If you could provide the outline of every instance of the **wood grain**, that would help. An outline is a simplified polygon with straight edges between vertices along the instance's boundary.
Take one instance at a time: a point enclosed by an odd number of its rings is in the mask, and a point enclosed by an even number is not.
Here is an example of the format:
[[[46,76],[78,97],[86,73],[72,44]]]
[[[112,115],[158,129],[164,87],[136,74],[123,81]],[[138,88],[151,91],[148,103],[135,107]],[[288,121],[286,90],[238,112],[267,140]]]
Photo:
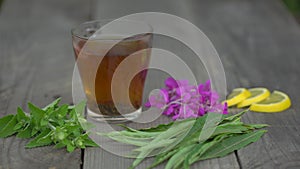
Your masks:
[[[300,27],[291,15],[279,1],[265,0],[267,1],[231,1],[215,1],[206,7],[212,12],[208,16],[203,14],[197,20],[201,21],[203,28],[215,45],[219,53],[226,71],[227,79],[227,83],[230,89],[238,87],[256,87],[261,86],[269,88],[271,90],[281,90],[289,94],[292,100],[293,104],[292,108],[284,112],[276,114],[250,113],[246,114],[243,119],[245,122],[258,123],[266,123],[271,125],[268,129],[268,133],[259,141],[237,152],[241,168],[245,169],[270,168],[300,168],[299,157],[300,153],[299,116],[299,92],[298,87],[300,82],[299,75],[300,51],[299,47],[300,37]],[[195,5],[191,6],[191,12],[200,11]],[[205,20],[216,20],[211,24],[204,24]]]
[[[43,106],[51,101],[58,96],[63,98],[63,102],[68,103],[72,102],[71,91],[71,81],[74,62],[74,58],[71,43],[70,29],[88,18],[89,14],[89,6],[85,2],[77,0],[61,1],[57,0],[51,1],[41,0],[30,0],[26,1],[18,0],[9,0],[4,2],[1,9],[0,22],[0,105],[0,116],[10,113],[15,113],[17,105],[27,110],[26,105],[28,101],[32,102],[39,106]],[[46,168],[58,169],[73,168],[71,169],[80,168],[81,162],[81,151],[77,150],[72,153],[68,153],[63,149],[55,149],[51,146],[33,149],[24,149],[24,145],[29,141],[12,137],[5,139],[0,139],[0,169],[39,168],[43,169]]]
[[[70,29],[80,23],[90,19],[96,19],[115,18],[137,12],[153,11],[170,13],[188,19],[202,30],[212,41],[219,53],[227,75],[227,83],[229,90],[238,87],[251,87],[262,86],[267,87],[271,90],[282,90],[290,95],[293,103],[293,107],[286,112],[275,114],[247,113],[243,120],[249,122],[270,124],[269,131],[260,141],[224,158],[203,161],[195,164],[192,168],[230,169],[235,168],[251,169],[262,168],[270,169],[277,168],[300,168],[300,131],[299,111],[300,93],[299,87],[300,81],[299,75],[300,51],[300,27],[293,18],[278,0],[226,0],[200,0],[189,0],[185,1],[175,0],[167,0],[163,1],[153,0],[149,1],[133,0],[122,1],[118,0],[94,0],[90,1],[70,0],[63,1],[55,0],[50,1],[44,0],[7,0],[2,4],[0,16],[0,115],[14,113],[18,105],[26,110],[26,103],[30,101],[40,106],[47,104],[56,97],[62,97],[64,103],[71,103],[71,79],[73,68],[73,53],[71,45]],[[52,168],[119,169],[128,167],[133,160],[120,157],[98,148],[88,148],[84,153],[84,161],[81,161],[81,154],[80,149],[70,154],[63,150],[55,150],[52,146],[33,149],[23,149],[28,140],[21,140],[14,137],[5,139],[0,139],[0,169],[13,169],[26,168],[35,169]],[[197,74],[199,78],[206,79],[206,74],[199,62],[195,63],[191,53],[179,44],[175,44],[168,39],[157,39],[156,45],[173,52],[183,58]],[[152,71],[149,78],[158,80],[148,81],[147,92],[162,85],[160,80],[168,75]],[[138,167],[143,169],[150,164],[153,159],[149,158]]]
[[[243,120],[247,122],[258,123],[267,123],[272,125],[268,128],[269,132],[260,141],[249,146],[237,152],[235,156],[232,154],[224,158],[203,161],[194,165],[193,168],[241,168],[245,169],[264,168],[270,169],[275,168],[299,168],[300,141],[299,128],[299,113],[295,112],[299,109],[299,90],[297,90],[300,82],[299,75],[300,68],[298,68],[300,51],[299,47],[300,37],[300,31],[299,26],[280,2],[276,0],[268,0],[264,1],[256,0],[251,1],[241,0],[231,0],[225,1],[221,0],[209,1],[190,0],[183,3],[180,1],[164,1],[160,2],[154,1],[144,1],[142,2],[133,0],[129,2],[123,3],[117,0],[110,1],[106,0],[93,1],[95,5],[93,18],[101,19],[108,18],[116,18],[132,13],[150,11],[165,12],[178,15],[189,20],[200,28],[212,41],[219,53],[225,69],[227,77],[227,83],[229,90],[238,87],[251,87],[262,86],[267,87],[271,90],[277,89],[286,91],[291,97],[294,103],[293,107],[286,112],[275,114],[248,113]],[[85,158],[84,169],[97,168],[125,168],[131,164],[132,160],[119,157],[108,152],[93,148],[85,150]],[[139,168],[144,168],[150,164],[152,159],[150,158],[140,165]],[[196,63],[192,68],[198,66]]]

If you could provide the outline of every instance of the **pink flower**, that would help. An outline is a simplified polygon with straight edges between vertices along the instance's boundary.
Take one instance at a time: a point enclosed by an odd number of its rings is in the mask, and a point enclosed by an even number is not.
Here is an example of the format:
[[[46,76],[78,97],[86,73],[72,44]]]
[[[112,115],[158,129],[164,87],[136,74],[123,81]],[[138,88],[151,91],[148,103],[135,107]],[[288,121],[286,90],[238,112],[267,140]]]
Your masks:
[[[213,112],[227,114],[228,110],[227,103],[224,104],[224,105],[219,102],[219,96],[217,92],[211,90],[211,84],[209,80],[205,83],[197,86],[190,85],[187,80],[176,80],[170,77],[165,80],[165,88],[160,89],[160,93],[154,96],[150,96],[149,101],[144,105],[147,107],[151,107],[151,106],[159,108],[164,110],[163,113],[164,115],[171,116],[173,120],[188,118],[193,118],[201,116],[209,112]]]

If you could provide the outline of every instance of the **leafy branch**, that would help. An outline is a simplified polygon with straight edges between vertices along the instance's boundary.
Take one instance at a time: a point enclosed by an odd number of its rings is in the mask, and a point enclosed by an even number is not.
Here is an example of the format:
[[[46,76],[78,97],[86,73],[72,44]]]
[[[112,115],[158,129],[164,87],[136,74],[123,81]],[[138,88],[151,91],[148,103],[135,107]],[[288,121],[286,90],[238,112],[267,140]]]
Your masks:
[[[267,130],[257,130],[269,126],[265,124],[244,124],[241,120],[241,116],[247,111],[244,111],[234,115],[227,115],[223,116],[217,113],[209,113],[201,117],[173,122],[168,124],[162,124],[157,127],[137,130],[123,126],[125,130],[106,133],[98,133],[118,142],[136,146],[131,155],[136,157],[136,159],[130,167],[132,169],[138,166],[147,156],[156,155],[154,162],[148,169],[153,168],[162,163],[168,161],[164,169],[174,169],[181,168],[188,169],[190,165],[198,161],[213,158],[223,157],[252,143],[258,141]]]
[[[84,132],[89,128],[83,128],[80,124],[79,120],[84,120],[82,113],[84,112],[85,102],[82,102],[74,106],[70,106],[66,104],[59,106],[60,99],[57,99],[45,107],[44,108],[40,108],[31,103],[28,103],[29,113],[30,114],[26,114],[20,107],[17,110],[17,114],[14,115],[10,114],[1,118],[0,121],[0,138],[3,138],[15,135],[19,138],[34,138],[24,147],[31,148],[49,145],[54,144],[56,148],[61,148],[66,147],[68,152],[72,152],[77,148],[84,148],[88,146],[99,146],[88,137],[88,133]]]

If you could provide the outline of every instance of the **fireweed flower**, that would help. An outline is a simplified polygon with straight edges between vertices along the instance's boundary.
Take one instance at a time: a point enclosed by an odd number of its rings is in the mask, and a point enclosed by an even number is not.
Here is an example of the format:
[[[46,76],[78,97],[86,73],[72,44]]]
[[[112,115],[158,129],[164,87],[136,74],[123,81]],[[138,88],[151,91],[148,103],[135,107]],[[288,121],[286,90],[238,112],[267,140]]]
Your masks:
[[[151,95],[148,102],[144,105],[147,107],[155,107],[163,110],[163,114],[172,117],[173,120],[203,116],[205,114],[209,112],[213,112],[225,114],[229,114],[228,113],[227,103],[221,104],[219,101],[219,94],[211,89],[211,84],[209,80],[205,83],[197,86],[192,85],[186,80],[176,80],[170,77],[165,80],[165,87],[161,89],[159,93],[155,95]]]

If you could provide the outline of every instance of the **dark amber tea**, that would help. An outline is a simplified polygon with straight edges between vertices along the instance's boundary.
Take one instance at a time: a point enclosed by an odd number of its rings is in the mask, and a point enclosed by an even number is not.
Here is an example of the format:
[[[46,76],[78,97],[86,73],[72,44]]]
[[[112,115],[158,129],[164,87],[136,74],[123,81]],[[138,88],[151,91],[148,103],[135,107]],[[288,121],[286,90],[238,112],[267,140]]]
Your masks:
[[[87,110],[90,115],[108,120],[120,120],[125,116],[135,114],[141,112],[142,101],[144,85],[147,73],[147,69],[150,58],[150,51],[152,39],[152,34],[148,33],[146,34],[142,34],[123,39],[119,36],[106,36],[105,38],[93,39],[87,42],[88,38],[80,36],[73,35],[73,45],[80,75],[87,99]],[[137,70],[143,70],[136,74],[130,82],[129,88],[124,84],[128,80],[127,71],[130,72],[130,70],[123,71],[121,76],[116,76],[113,80],[113,77],[121,63],[129,56],[135,58],[133,61],[129,62],[128,69]],[[112,99],[112,79],[117,85],[117,91],[126,91],[124,92],[117,92]],[[98,52],[102,50],[109,50],[103,55]],[[122,114],[117,110],[116,105],[121,109]],[[129,94],[130,103],[128,103],[128,96]]]

